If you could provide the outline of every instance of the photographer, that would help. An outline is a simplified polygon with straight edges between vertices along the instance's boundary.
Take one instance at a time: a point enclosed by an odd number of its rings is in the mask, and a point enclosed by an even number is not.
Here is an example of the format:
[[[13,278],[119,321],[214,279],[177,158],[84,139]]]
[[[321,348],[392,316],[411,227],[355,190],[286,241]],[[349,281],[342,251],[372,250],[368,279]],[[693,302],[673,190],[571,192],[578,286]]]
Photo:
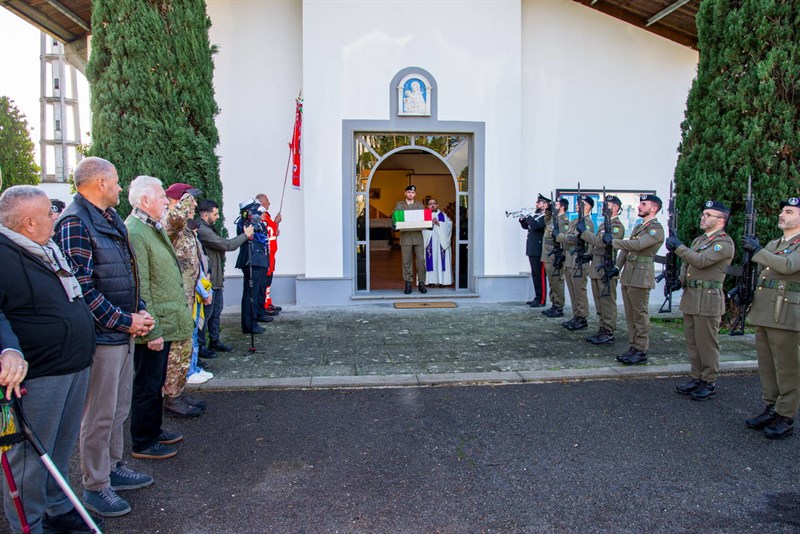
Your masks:
[[[252,236],[241,245],[235,267],[242,270],[244,278],[241,306],[241,325],[243,333],[250,333],[259,334],[265,330],[256,322],[269,322],[274,319],[264,314],[263,304],[265,299],[267,276],[270,264],[269,257],[269,245],[266,226],[263,221],[263,207],[255,198],[239,203],[240,215],[236,221],[237,235],[244,233],[244,228],[251,225],[254,231]]]

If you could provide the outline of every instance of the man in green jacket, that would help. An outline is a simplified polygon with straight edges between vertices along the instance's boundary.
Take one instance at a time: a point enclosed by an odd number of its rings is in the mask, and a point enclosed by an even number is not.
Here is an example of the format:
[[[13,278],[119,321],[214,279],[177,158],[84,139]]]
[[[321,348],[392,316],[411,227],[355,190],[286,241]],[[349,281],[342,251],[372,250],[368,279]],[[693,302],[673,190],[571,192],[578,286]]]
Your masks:
[[[201,349],[200,356],[205,358],[211,354],[205,349],[205,332],[208,330],[209,348],[216,351],[229,352],[233,349],[220,340],[220,316],[223,309],[224,260],[226,252],[238,250],[250,237],[254,231],[252,224],[245,226],[242,233],[231,239],[225,239],[216,232],[214,225],[219,218],[219,207],[215,201],[207,199],[199,201],[198,210],[200,219],[197,232],[209,261],[210,277],[214,294],[214,299],[211,304],[205,307],[204,315],[206,320],[205,327],[198,337]]]
[[[181,435],[163,431],[161,427],[163,414],[161,390],[164,384],[167,358],[171,343],[191,340],[194,325],[184,291],[181,272],[175,252],[161,221],[169,204],[160,180],[147,176],[139,176],[130,184],[129,200],[134,209],[125,222],[136,257],[140,284],[140,295],[154,319],[155,325],[148,335],[137,338],[134,354],[134,373],[131,410],[132,457],[142,459],[166,459],[176,455],[178,450],[171,445],[183,439]]]

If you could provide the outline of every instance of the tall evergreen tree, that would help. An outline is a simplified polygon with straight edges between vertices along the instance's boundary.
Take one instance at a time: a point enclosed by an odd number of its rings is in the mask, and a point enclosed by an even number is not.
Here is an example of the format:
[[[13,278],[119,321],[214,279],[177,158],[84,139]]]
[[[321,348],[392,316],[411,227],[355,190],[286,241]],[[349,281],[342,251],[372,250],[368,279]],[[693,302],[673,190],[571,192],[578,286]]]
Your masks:
[[[2,178],[0,192],[14,185],[37,185],[39,181],[39,168],[34,159],[34,144],[30,138],[26,119],[10,98],[3,95],[0,99],[0,171]]]
[[[681,214],[679,231],[684,240],[699,234],[698,222],[703,200],[718,199],[733,208],[728,230],[737,244],[742,233],[747,179],[751,174],[758,214],[757,233],[763,243],[777,235],[777,217],[780,200],[798,195],[800,184],[798,161],[800,154],[800,3],[796,0],[703,0],[697,17],[700,57],[697,76],[689,94],[675,176],[678,195],[677,204]]]
[[[222,187],[219,177],[219,160],[214,150],[220,141],[214,120],[219,110],[214,98],[212,57],[216,50],[209,42],[208,31],[211,25],[204,0],[94,0],[92,18],[92,54],[86,72],[92,87],[93,139],[91,154],[105,158],[116,165],[123,186],[139,175],[150,175],[162,179],[166,185],[177,182],[188,183],[202,190],[207,198],[215,199],[221,206]],[[126,198],[120,208],[126,214],[129,208]]]

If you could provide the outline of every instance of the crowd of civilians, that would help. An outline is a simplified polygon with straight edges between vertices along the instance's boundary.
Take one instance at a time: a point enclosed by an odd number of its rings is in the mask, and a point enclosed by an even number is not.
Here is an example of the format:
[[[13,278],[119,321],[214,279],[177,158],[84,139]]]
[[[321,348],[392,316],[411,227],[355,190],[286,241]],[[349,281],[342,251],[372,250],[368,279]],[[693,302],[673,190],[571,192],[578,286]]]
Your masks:
[[[240,250],[237,266],[246,276],[242,305],[242,332],[263,333],[257,322],[271,322],[281,310],[269,298],[280,219],[269,217],[269,199],[263,194],[245,203],[257,205],[261,223],[255,227],[243,219],[237,223],[237,236],[229,240],[218,233],[219,206],[212,200],[198,200],[203,193],[189,184],[175,183],[166,188],[158,178],[140,175],[131,182],[127,196],[133,210],[124,222],[115,209],[122,191],[115,165],[99,157],[83,158],[74,171],[75,196],[70,204],[50,200],[42,189],[32,186],[11,186],[0,197],[0,263],[4,266],[0,284],[0,384],[8,400],[13,396],[59,471],[66,474],[74,447],[78,443],[83,486],[82,500],[85,508],[101,516],[114,517],[130,513],[130,505],[118,492],[146,487],[154,482],[152,476],[132,470],[124,460],[123,424],[130,415],[131,456],[138,459],[166,459],[175,456],[182,434],[164,429],[163,414],[192,418],[202,414],[208,403],[185,393],[186,383],[199,384],[214,378],[199,361],[233,349],[220,338],[220,317],[223,307],[223,263],[226,252]],[[30,532],[91,532],[64,492],[51,479],[48,471],[28,442],[22,442],[5,452],[19,493]],[[24,525],[5,482],[4,510],[13,532],[23,532]]]

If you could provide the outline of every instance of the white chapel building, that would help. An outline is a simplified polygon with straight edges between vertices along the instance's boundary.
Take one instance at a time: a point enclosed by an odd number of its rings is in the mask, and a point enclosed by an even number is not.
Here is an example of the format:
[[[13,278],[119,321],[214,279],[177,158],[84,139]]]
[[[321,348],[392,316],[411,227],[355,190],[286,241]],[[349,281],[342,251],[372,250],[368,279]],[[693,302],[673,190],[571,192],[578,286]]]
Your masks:
[[[218,121],[225,221],[231,233],[239,202],[264,192],[271,198],[271,215],[283,215],[272,295],[275,302],[305,306],[354,304],[382,299],[421,298],[418,292],[403,296],[399,249],[390,223],[392,210],[408,184],[416,185],[419,200],[432,195],[453,219],[453,286],[429,289],[425,299],[469,299],[491,302],[531,300],[532,288],[522,229],[510,212],[533,207],[538,194],[575,196],[577,186],[600,200],[603,188],[624,198],[623,215],[630,229],[635,222],[638,193],[655,192],[666,202],[675,164],[686,100],[698,63],[697,45],[666,23],[670,17],[692,17],[678,12],[662,15],[662,8],[687,4],[665,0],[418,0],[207,0],[212,42],[220,47],[215,59],[215,92],[221,111]],[[301,189],[284,186],[297,97],[303,95]],[[231,252],[227,266],[226,301],[235,304],[242,283]],[[653,12],[638,25],[619,7],[625,3],[642,5]]]

